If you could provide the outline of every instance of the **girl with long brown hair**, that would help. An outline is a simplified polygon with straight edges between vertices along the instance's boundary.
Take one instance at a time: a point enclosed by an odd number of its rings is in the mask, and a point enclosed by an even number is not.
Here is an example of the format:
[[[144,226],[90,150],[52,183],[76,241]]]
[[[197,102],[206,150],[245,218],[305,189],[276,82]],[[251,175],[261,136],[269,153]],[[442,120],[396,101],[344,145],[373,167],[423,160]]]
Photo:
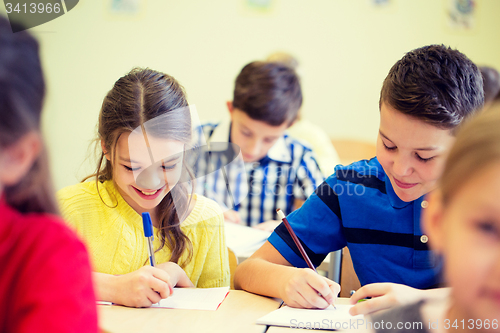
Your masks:
[[[96,173],[86,178],[93,180],[65,188],[58,193],[63,215],[84,239],[92,254],[98,298],[129,306],[142,307],[149,306],[170,295],[173,287],[217,287],[229,285],[229,267],[224,233],[222,212],[216,203],[201,196],[190,194],[192,179],[186,160],[186,151],[191,141],[191,116],[184,90],[172,76],[152,70],[136,68],[118,80],[104,99],[99,118],[98,135],[101,151]],[[151,267],[148,262],[147,244],[140,214],[149,212],[153,221],[156,267]]]
[[[0,332],[34,332],[43,330],[49,332],[97,332],[97,316],[88,255],[83,244],[71,230],[56,216],[58,212],[53,192],[46,154],[40,129],[40,122],[45,86],[38,50],[38,43],[31,35],[24,31],[13,33],[8,21],[0,15],[0,268]]]

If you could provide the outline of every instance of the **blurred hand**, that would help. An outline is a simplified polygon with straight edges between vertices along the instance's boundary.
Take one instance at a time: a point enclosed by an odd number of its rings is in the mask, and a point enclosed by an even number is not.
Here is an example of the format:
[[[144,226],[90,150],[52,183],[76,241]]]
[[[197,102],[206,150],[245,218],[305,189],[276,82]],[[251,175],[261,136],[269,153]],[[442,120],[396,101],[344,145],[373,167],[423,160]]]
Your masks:
[[[340,286],[333,281],[319,275],[314,271],[308,268],[304,269],[297,269],[292,272],[288,279],[286,284],[280,287],[280,297],[288,306],[302,308],[325,308],[334,303],[340,291]]]
[[[225,222],[235,223],[236,224],[240,224],[242,223],[239,215],[238,212],[237,212],[233,210],[228,210],[223,213]]]
[[[349,311],[351,315],[367,314],[405,304],[415,302],[426,297],[426,290],[420,290],[405,285],[392,283],[372,283],[364,286],[357,290],[350,298],[350,303],[354,305]],[[367,297],[371,297],[371,299],[358,303],[359,300],[367,298]]]
[[[266,231],[273,232],[276,227],[280,224],[281,224],[281,221],[273,220],[269,220],[271,221],[267,221],[254,226],[253,228],[254,228]]]

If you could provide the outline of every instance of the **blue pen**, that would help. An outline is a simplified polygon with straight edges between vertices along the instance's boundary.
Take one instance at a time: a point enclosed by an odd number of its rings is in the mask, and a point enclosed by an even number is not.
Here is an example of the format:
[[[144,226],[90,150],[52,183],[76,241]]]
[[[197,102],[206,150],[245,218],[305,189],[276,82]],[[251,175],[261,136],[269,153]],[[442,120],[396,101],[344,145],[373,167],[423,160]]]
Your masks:
[[[155,260],[153,248],[153,239],[154,241],[152,222],[149,212],[144,212],[142,214],[144,233],[148,241],[148,248],[149,258],[151,266],[155,267]]]
[[[148,241],[148,247],[149,259],[151,266],[155,267],[155,260],[153,248],[153,239],[154,241],[152,222],[149,212],[144,212],[142,214],[144,233]]]

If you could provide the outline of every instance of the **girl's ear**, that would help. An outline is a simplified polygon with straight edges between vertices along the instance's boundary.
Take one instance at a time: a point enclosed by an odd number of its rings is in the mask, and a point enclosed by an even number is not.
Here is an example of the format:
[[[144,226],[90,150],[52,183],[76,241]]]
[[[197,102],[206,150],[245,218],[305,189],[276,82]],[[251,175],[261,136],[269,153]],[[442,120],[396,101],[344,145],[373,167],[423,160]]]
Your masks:
[[[111,158],[109,152],[106,150],[104,140],[100,140],[102,150],[107,160],[110,161]]]
[[[42,143],[38,132],[32,131],[25,135],[15,143],[7,148],[2,150],[0,154],[0,184],[10,186],[17,184],[21,179],[21,178],[27,174],[42,149]]]
[[[444,208],[442,200],[442,195],[441,190],[437,189],[426,195],[425,201],[426,199],[428,203],[427,208],[423,209],[422,214],[422,228],[424,233],[428,236],[431,247],[434,251],[442,253],[442,250],[444,242],[444,234],[443,230],[444,216]]]

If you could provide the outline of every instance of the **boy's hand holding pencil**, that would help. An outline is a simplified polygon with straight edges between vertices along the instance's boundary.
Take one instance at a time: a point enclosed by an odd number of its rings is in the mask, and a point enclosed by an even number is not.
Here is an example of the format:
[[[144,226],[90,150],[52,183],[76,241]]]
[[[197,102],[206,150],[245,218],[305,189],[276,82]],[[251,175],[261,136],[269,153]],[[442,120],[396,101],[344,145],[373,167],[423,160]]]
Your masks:
[[[281,297],[287,305],[292,307],[311,308],[325,308],[334,303],[340,291],[340,285],[329,279],[319,275],[291,227],[283,212],[279,209],[277,209],[278,216],[281,218],[293,240],[301,253],[303,257],[310,269],[295,269],[287,280],[289,283],[282,288]]]
[[[304,269],[296,268],[287,280],[289,282],[281,288],[280,293],[282,299],[288,306],[302,308],[318,308],[322,309],[334,304],[340,291],[340,286],[333,281],[321,276],[314,271],[308,268]]]

